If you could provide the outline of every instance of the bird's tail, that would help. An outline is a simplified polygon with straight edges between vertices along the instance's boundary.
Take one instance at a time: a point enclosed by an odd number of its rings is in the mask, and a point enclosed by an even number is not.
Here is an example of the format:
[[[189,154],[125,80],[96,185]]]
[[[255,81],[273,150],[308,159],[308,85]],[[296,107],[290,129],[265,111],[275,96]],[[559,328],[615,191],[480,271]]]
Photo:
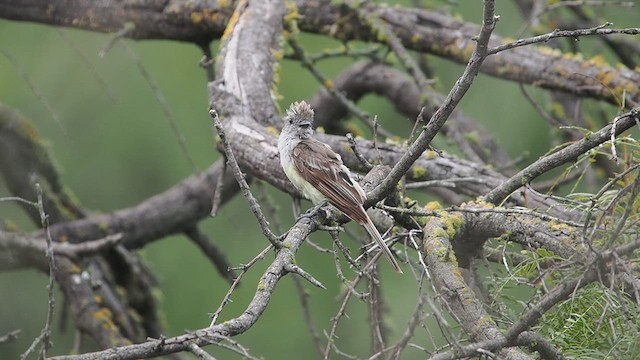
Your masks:
[[[366,223],[361,224],[366,230],[380,248],[385,257],[390,263],[394,269],[398,273],[403,273],[398,263],[387,246],[380,234],[371,220],[367,215]]]

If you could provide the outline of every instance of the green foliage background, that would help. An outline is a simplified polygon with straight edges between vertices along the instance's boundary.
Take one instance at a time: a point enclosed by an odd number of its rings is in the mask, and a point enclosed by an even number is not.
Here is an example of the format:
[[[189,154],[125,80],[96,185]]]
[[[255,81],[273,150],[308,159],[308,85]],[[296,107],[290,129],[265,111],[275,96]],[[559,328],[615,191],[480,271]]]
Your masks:
[[[65,183],[85,207],[97,212],[108,212],[133,205],[168,188],[194,172],[178,143],[149,84],[143,78],[136,62],[119,43],[102,58],[97,55],[110,39],[110,35],[0,20],[0,49],[14,60],[0,54],[0,102],[16,109],[32,119],[57,161]],[[165,41],[126,41],[160,89],[198,168],[205,169],[219,158],[213,142],[208,108],[205,73],[197,65],[202,53],[194,45]],[[145,261],[158,275],[167,336],[206,326],[228,287],[198,250],[184,236],[173,236],[154,243],[142,251]],[[521,96],[518,85],[480,75],[460,107],[483,123],[513,156],[528,154],[528,159],[534,159],[548,149],[551,143],[547,124]],[[253,353],[267,359],[317,357],[303,320],[300,303],[291,280],[287,278],[281,282],[263,318],[247,333],[236,338]],[[0,335],[16,329],[23,329],[18,341],[0,346],[0,359],[16,359],[40,332],[45,320],[47,276],[31,269],[0,274]],[[246,263],[267,245],[243,198],[237,195],[216,217],[202,221],[202,229],[224,249],[233,264]],[[329,330],[331,319],[339,307],[338,296],[343,289],[335,277],[333,258],[305,246],[298,255],[297,262],[329,287],[325,292],[304,283],[310,295],[310,308],[319,329]],[[386,271],[383,281],[393,339],[402,334],[415,304],[417,289],[412,276],[399,277]],[[349,319],[343,319],[339,331],[341,351],[364,355],[369,347],[366,307],[354,301],[348,309]],[[293,101],[310,98],[320,87],[296,62],[284,60],[281,68],[280,103],[284,109]],[[270,260],[269,256],[252,269],[222,315],[222,320],[236,316],[242,312],[253,295],[258,277]],[[360,104],[370,113],[376,114],[385,128],[407,134],[411,126],[410,121],[394,113],[386,101],[370,96]],[[511,2],[498,1],[498,14],[502,15],[496,33],[517,38],[523,22]],[[462,66],[429,56],[438,77],[438,88],[446,93],[462,71]],[[431,6],[447,6],[464,19],[478,24],[481,19],[481,1],[462,1],[457,5],[441,1],[430,1]],[[13,220],[25,232],[34,228],[14,202],[0,202],[0,217]],[[60,331],[56,321],[52,354],[68,353],[73,340],[73,331]],[[292,224],[289,197],[270,191],[279,207],[283,230]],[[316,51],[339,44],[322,37],[305,35],[303,41],[309,50]],[[324,61],[320,66],[326,75],[333,76],[351,63],[351,59]],[[619,10],[606,18],[618,27],[637,26],[631,15]],[[211,345],[207,350],[220,359],[238,357]],[[312,235],[316,242],[330,246],[329,238],[320,233]],[[405,358],[424,358],[418,350],[408,350]],[[56,320],[60,317],[62,298],[57,297]],[[415,340],[428,344],[425,333],[421,332]],[[0,197],[10,194],[0,181]],[[82,350],[94,349],[89,340]],[[447,148],[446,140],[439,139],[439,146]],[[49,103],[54,113],[48,110],[42,99]]]

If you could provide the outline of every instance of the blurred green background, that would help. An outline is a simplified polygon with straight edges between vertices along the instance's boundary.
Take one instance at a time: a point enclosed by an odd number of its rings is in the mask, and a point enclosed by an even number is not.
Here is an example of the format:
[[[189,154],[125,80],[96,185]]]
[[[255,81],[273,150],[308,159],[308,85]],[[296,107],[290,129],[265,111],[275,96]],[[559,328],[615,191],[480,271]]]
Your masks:
[[[141,74],[137,62],[120,43],[100,59],[97,55],[110,39],[110,35],[24,23],[0,20],[0,48],[8,57],[0,53],[0,101],[31,118],[46,141],[62,172],[63,180],[86,208],[96,212],[108,212],[133,205],[172,186],[194,172],[193,168],[180,148],[155,95]],[[212,136],[207,99],[205,74],[198,64],[202,54],[194,45],[165,41],[126,41],[160,89],[198,168],[205,169],[219,158]],[[145,261],[157,273],[160,282],[167,337],[209,325],[209,314],[215,310],[228,288],[205,257],[183,236],[174,236],[155,242],[141,251]],[[531,160],[548,150],[551,142],[547,125],[520,94],[518,85],[480,75],[461,104],[462,109],[485,125],[513,157],[527,154]],[[286,277],[279,285],[271,303],[262,318],[250,331],[236,338],[252,355],[269,359],[288,358],[318,358],[303,320],[300,303],[291,279]],[[0,274],[0,335],[16,329],[23,330],[18,341],[0,346],[0,359],[16,359],[40,332],[45,320],[47,276],[32,269]],[[201,224],[203,230],[223,249],[233,264],[246,263],[267,245],[243,197],[237,196],[214,218],[205,219]],[[320,331],[328,331],[339,307],[339,296],[344,289],[336,279],[333,258],[304,245],[297,257],[298,263],[329,287],[325,292],[305,283],[314,320]],[[414,308],[417,290],[413,276],[400,277],[385,271],[383,281],[393,339],[400,337]],[[348,310],[349,318],[343,318],[338,333],[340,350],[365,357],[370,347],[366,307],[354,300]],[[320,87],[298,63],[284,60],[281,68],[280,105],[284,109],[293,101],[310,98]],[[271,254],[251,270],[220,317],[222,321],[239,315],[253,296],[257,280],[271,258]],[[389,103],[369,95],[361,103],[364,109],[377,116],[385,128],[405,134],[410,130],[410,121],[393,112]],[[495,32],[514,38],[519,36],[523,21],[510,2],[498,1],[498,13],[502,17]],[[477,23],[481,20],[482,1],[430,1],[431,6],[447,6],[464,19]],[[462,71],[462,66],[429,56],[438,77],[438,88],[446,93]],[[26,232],[34,228],[14,202],[0,202],[0,217],[13,220]],[[279,220],[285,230],[292,223],[290,199],[266,186],[280,210]],[[60,331],[56,321],[51,354],[68,353],[73,340],[73,331]],[[621,9],[611,8],[603,15],[617,27],[637,26],[637,19]],[[339,44],[324,37],[305,35],[302,40],[309,50],[316,51]],[[321,62],[320,67],[327,76],[334,76],[351,63],[350,58]],[[219,359],[238,357],[215,346],[206,349]],[[431,343],[424,331],[419,331],[414,341],[428,347]],[[330,248],[330,239],[318,232],[311,237],[316,241]],[[424,358],[424,353],[410,348],[403,359]],[[62,298],[58,297],[55,318],[59,320]],[[0,197],[10,195],[0,180]],[[95,349],[89,340],[82,350]],[[347,245],[356,246],[345,237]]]

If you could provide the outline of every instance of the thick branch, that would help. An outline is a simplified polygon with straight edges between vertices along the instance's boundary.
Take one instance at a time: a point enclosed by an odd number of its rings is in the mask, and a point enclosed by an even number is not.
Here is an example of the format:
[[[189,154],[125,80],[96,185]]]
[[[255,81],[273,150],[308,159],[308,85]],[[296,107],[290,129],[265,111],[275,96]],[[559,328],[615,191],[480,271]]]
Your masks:
[[[221,36],[231,15],[233,4],[226,1],[206,0],[185,2],[176,0],[166,2],[122,0],[117,2],[88,2],[80,0],[56,0],[44,2],[37,0],[8,0],[0,3],[0,17],[14,20],[31,21],[54,25],[74,27],[94,31],[112,33],[122,29],[131,23],[133,29],[127,36],[137,39],[163,39],[194,42],[200,44],[208,42]],[[640,101],[640,74],[629,69],[597,64],[589,61],[552,52],[542,47],[520,47],[488,58],[480,71],[487,74],[512,81],[604,100],[617,105],[619,97],[626,93],[630,106]],[[436,55],[461,63],[467,62],[475,44],[472,40],[479,32],[478,26],[435,11],[368,4],[366,10],[379,16],[398,37],[406,48]],[[343,4],[329,0],[296,0],[300,15],[299,25],[301,30],[314,33],[319,33],[343,40],[379,41],[368,25],[361,22],[356,11]],[[489,47],[496,47],[507,43],[503,37],[493,35]]]

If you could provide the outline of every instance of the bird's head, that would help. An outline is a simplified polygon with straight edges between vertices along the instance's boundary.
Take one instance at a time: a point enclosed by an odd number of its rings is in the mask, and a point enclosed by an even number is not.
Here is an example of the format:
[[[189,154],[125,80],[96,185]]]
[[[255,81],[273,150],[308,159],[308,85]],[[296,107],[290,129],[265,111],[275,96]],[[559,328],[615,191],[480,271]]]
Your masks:
[[[304,101],[294,102],[287,111],[284,118],[285,122],[282,132],[291,133],[297,136],[298,138],[303,139],[309,138],[313,132],[313,128],[312,128],[314,116],[314,111],[308,103]]]

